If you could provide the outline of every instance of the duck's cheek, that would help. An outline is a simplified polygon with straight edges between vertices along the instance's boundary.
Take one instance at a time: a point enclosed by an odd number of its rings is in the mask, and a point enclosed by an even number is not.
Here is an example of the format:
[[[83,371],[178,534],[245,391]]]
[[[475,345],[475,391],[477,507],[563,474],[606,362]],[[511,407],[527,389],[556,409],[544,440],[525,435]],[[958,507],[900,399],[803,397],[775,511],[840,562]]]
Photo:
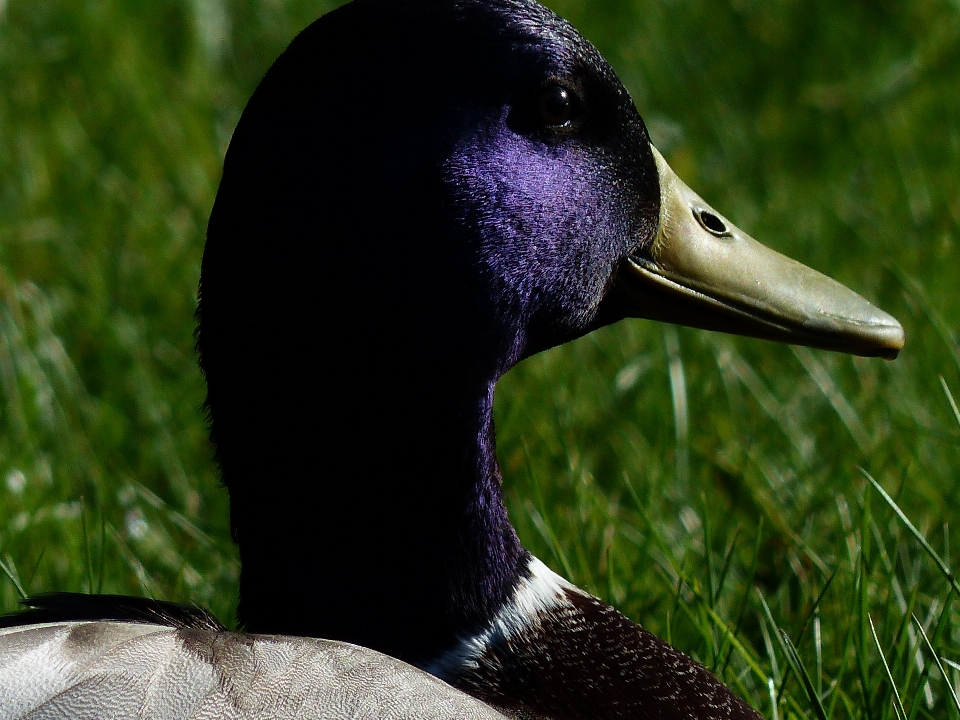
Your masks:
[[[461,232],[472,243],[471,252],[496,288],[495,298],[517,309],[528,323],[548,314],[564,333],[590,323],[615,263],[623,251],[624,237],[630,233],[615,187],[604,166],[577,144],[550,145],[506,131],[479,137],[457,149],[445,167],[445,181],[453,193]]]

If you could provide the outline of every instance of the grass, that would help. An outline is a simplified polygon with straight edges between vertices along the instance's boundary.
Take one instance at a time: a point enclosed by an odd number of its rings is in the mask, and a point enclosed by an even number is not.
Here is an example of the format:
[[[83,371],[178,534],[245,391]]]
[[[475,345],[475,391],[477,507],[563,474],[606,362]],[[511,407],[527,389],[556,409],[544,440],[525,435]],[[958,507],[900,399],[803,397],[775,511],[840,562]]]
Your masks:
[[[546,562],[713,668],[768,718],[960,718],[960,592],[955,575],[960,425],[960,293],[960,4],[942,1],[816,4],[788,0],[685,3],[659,0],[561,0],[552,5],[595,42],[627,83],[659,146],[682,178],[752,235],[850,285],[904,322],[909,345],[895,363],[867,360],[640,322],[623,323],[525,362],[503,380],[497,396],[498,440],[512,517],[526,545]],[[127,1],[37,3],[9,0],[0,6],[0,610],[13,610],[20,594],[56,589],[140,594],[204,604],[229,624],[235,607],[238,565],[199,407],[204,389],[192,351],[192,317],[204,227],[233,125],[260,76],[295,32],[334,3],[199,0],[146,5]]]

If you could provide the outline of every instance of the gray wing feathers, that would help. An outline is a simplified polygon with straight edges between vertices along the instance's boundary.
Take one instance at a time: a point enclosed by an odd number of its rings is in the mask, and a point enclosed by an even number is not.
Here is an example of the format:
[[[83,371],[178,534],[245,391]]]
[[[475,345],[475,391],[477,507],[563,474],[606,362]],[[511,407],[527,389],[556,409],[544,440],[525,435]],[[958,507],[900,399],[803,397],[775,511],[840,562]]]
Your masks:
[[[412,719],[501,720],[504,716],[428,674],[402,662],[367,649],[340,642],[286,636],[260,636],[205,630],[183,630],[147,624],[112,622],[72,622],[0,629],[0,720],[233,720],[316,718],[320,720],[399,720]]]

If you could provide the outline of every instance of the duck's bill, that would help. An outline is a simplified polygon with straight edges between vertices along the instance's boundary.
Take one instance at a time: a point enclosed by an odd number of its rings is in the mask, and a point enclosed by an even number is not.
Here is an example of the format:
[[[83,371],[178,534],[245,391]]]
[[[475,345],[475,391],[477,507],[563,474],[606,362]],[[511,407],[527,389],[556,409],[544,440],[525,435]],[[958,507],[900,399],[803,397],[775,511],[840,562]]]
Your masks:
[[[903,329],[895,319],[843,285],[760,244],[720,215],[679,179],[656,149],[652,148],[660,174],[661,200],[660,226],[653,244],[631,257],[618,274],[618,286],[624,291],[629,315],[701,328],[862,355],[895,358],[905,342]]]

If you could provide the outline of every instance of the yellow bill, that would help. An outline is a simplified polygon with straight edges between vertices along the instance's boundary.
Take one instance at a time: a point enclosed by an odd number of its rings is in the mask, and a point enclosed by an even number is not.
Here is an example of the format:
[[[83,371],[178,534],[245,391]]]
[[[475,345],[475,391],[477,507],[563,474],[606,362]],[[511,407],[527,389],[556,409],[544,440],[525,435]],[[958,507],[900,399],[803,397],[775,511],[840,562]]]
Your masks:
[[[904,328],[892,317],[840,283],[762,245],[716,212],[677,177],[657,150],[652,147],[659,173],[661,192],[660,225],[654,242],[641,253],[630,257],[616,279],[625,296],[631,316],[860,355],[894,359],[904,344]]]

